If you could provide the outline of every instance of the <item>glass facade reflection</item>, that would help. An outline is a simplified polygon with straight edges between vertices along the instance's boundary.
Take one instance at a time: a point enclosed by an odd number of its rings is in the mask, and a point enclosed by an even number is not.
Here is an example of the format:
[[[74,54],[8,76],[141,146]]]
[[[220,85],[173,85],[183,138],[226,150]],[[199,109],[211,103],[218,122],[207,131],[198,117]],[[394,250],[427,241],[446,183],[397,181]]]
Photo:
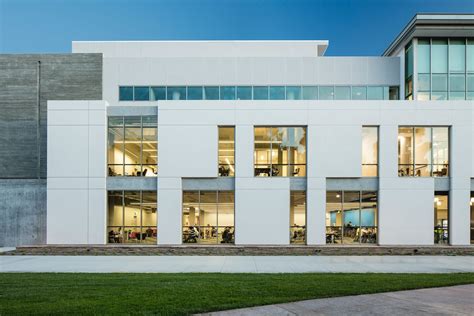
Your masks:
[[[254,176],[287,177],[306,177],[306,127],[254,127]]]
[[[472,65],[474,62],[474,43],[473,39],[457,38],[439,39],[421,38],[417,40],[417,60],[416,64],[417,74],[417,100],[474,100],[474,70]]]

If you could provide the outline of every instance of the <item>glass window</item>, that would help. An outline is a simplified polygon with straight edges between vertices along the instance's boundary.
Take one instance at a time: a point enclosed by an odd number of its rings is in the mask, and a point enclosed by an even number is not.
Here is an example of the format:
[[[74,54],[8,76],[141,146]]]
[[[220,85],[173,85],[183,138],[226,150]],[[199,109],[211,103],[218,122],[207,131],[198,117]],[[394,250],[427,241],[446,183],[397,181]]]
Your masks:
[[[350,100],[351,98],[351,88],[348,86],[336,86],[335,88],[334,99],[337,100]]]
[[[399,100],[399,91],[398,87],[394,86],[390,86],[389,89],[389,100]]]
[[[150,92],[150,100],[154,101],[159,100],[166,100],[166,87],[151,87]]]
[[[431,95],[431,100],[447,100],[447,92],[437,92],[433,91]]]
[[[432,162],[431,158],[432,142],[431,128],[419,127],[415,127],[414,131],[415,133],[415,160],[414,175],[417,176],[429,177],[431,174],[431,168]]]
[[[418,74],[418,91],[425,91],[429,92],[430,90],[430,75],[428,74]]]
[[[466,66],[467,72],[471,72],[474,73],[474,39],[467,39],[467,43],[466,52],[467,53],[466,60]]]
[[[285,100],[285,87],[283,86],[271,86],[269,89],[270,96],[270,100]]]
[[[367,91],[366,87],[362,86],[355,86],[353,87],[352,88],[352,99],[355,100],[366,100],[367,98]]]
[[[467,90],[470,91],[474,91],[474,74],[470,74],[470,76],[468,73],[467,78]]]
[[[301,93],[301,87],[299,86],[287,86],[286,89],[286,99],[289,100],[299,100],[302,98]]]
[[[461,92],[465,91],[465,78],[464,74],[451,74],[450,77],[449,87],[450,91],[454,91]]]
[[[209,100],[219,100],[219,87],[215,86],[217,87],[206,86],[205,88],[204,86],[204,99]]]
[[[474,191],[471,191],[470,206],[470,243],[473,244],[474,244]]]
[[[445,74],[433,74],[432,77],[432,90],[434,91],[438,91],[442,92],[443,91],[447,91],[447,75]]]
[[[187,89],[187,100],[202,100],[203,98],[203,87],[201,86],[189,86]]]
[[[382,100],[384,99],[383,94],[384,96],[384,92],[383,87],[374,87],[369,86],[368,88],[367,86],[367,99],[370,100]]]
[[[156,191],[108,191],[108,198],[107,235],[108,239],[107,243],[130,243],[153,244],[157,244],[157,199]]]
[[[269,90],[267,86],[257,86],[253,87],[253,96],[254,100],[268,100],[269,96]]]
[[[449,127],[400,127],[398,139],[399,161],[399,176],[417,176],[430,177],[428,176],[440,177],[449,176]]]
[[[326,191],[326,244],[356,244],[377,243],[377,192],[371,191]]]
[[[362,177],[378,177],[378,127],[362,127]]]
[[[399,171],[398,169],[399,176],[413,176],[413,165],[414,161],[413,159],[414,151],[413,147],[414,143],[413,127],[400,127],[398,134],[398,159]]]
[[[450,39],[449,44],[449,72],[464,73],[466,69],[466,54],[465,39]]]
[[[306,191],[291,191],[290,194],[290,244],[306,244]]]
[[[157,116],[131,116],[129,117],[113,117],[109,118],[108,134],[108,176],[157,176]]]
[[[250,86],[238,86],[237,89],[237,99],[240,100],[251,100],[252,98],[252,87]]]
[[[142,87],[136,86],[138,87],[134,87],[134,100],[137,101],[149,101],[150,99],[150,91],[149,87]]]
[[[233,86],[222,86],[224,87],[220,87],[220,96],[221,100],[235,100],[236,98],[236,88]]]
[[[412,43],[410,42],[405,49],[405,77],[406,79],[412,77],[413,75],[413,50]]]
[[[418,73],[430,73],[430,40],[428,39],[419,39],[418,41],[417,54],[417,65]]]
[[[319,99],[322,100],[333,100],[334,98],[334,87],[332,86],[320,86],[319,89]]]
[[[417,100],[426,101],[430,100],[430,93],[428,92],[418,92],[417,95]]]
[[[443,40],[433,39],[432,44],[431,52],[432,56],[431,65],[432,73],[448,73],[448,47],[447,40]]]
[[[254,168],[255,176],[273,176],[296,177],[302,177],[306,176],[306,128],[302,127],[256,127],[254,130],[254,142],[255,146],[254,151],[254,159],[255,163]]]
[[[303,93],[303,99],[306,100],[317,100],[318,98],[318,87],[316,86],[304,86],[302,87]]]
[[[119,101],[133,101],[133,87],[129,86],[125,86],[123,87],[119,87]]]
[[[183,191],[183,243],[215,244],[234,243],[234,191]]]
[[[186,100],[186,87],[167,87],[167,100]]]
[[[218,173],[220,177],[233,177],[235,174],[235,127],[219,127],[218,134],[219,134],[218,153]]]
[[[448,192],[435,192],[434,201],[434,244],[449,244],[449,227],[448,223],[449,215],[449,205]]]

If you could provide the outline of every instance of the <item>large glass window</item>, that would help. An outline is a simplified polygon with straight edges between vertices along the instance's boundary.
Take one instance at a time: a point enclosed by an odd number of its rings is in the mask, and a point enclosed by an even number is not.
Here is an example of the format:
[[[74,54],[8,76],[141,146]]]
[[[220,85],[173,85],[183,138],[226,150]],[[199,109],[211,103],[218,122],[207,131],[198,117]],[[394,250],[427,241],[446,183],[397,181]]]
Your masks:
[[[237,89],[237,100],[250,100],[253,98],[252,93],[252,87],[250,86],[238,86]]]
[[[306,177],[306,127],[255,127],[254,132],[254,170],[255,176],[272,176],[295,177]]]
[[[335,100],[350,100],[351,98],[351,88],[348,86],[335,86],[335,90],[334,97]]]
[[[449,244],[449,227],[448,223],[449,215],[449,200],[447,192],[435,192],[434,203],[434,244]]]
[[[369,243],[373,244],[377,243],[377,209],[378,207],[377,192],[371,191],[328,191],[326,194],[326,244],[365,244]]]
[[[299,86],[287,86],[286,89],[286,99],[289,100],[299,100],[302,98],[301,95],[301,87]]]
[[[367,98],[367,87],[363,86],[356,86],[352,87],[352,99],[355,100],[366,100]]]
[[[319,89],[319,96],[320,100],[333,100],[334,98],[334,86],[320,86]]]
[[[186,92],[186,87],[167,87],[167,100],[185,100],[187,99]]]
[[[108,243],[132,243],[157,244],[157,195],[156,191],[108,191],[108,198],[107,235],[108,239]]]
[[[449,127],[400,127],[398,138],[398,152],[399,176],[419,176],[428,177],[433,176],[437,177],[448,176],[449,164]]]
[[[285,100],[285,87],[283,86],[273,86],[269,88],[270,100]]]
[[[216,244],[234,243],[234,191],[183,191],[183,214],[182,218],[183,228],[183,243]]]
[[[372,127],[363,127],[362,130],[362,177],[378,177],[378,127],[370,126]]]
[[[306,244],[306,191],[291,191],[290,194],[290,244]]]
[[[233,177],[235,174],[235,127],[219,127],[218,132],[219,136],[218,147],[218,173],[220,177]]]
[[[235,100],[236,98],[236,88],[233,86],[222,86],[224,87],[220,87],[220,99],[223,100]]]
[[[304,86],[302,87],[303,95],[303,99],[306,100],[317,100],[318,98],[318,87],[316,86]]]
[[[219,87],[215,86],[208,86],[204,87],[204,99],[209,100],[219,100],[219,95],[220,97],[219,91]]]
[[[257,86],[253,87],[253,96],[254,100],[268,100],[269,98],[269,88],[266,86]]]
[[[189,86],[187,92],[187,99],[190,100],[202,100],[203,98],[203,87],[201,86]]]
[[[109,117],[108,124],[108,176],[156,176],[157,172],[157,125],[156,116],[131,116],[129,117]]]
[[[470,99],[471,95],[469,89],[469,39],[455,38],[449,39],[418,39],[417,50],[417,71],[418,75],[417,88],[417,99],[420,100],[461,100]]]
[[[150,100],[154,101],[159,100],[166,100],[166,87],[151,87],[150,90]]]

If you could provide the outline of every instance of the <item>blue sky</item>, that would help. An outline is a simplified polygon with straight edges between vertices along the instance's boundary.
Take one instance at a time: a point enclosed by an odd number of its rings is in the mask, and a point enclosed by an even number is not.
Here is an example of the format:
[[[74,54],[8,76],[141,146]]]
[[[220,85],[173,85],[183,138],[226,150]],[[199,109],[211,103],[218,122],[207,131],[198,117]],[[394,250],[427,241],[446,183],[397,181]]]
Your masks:
[[[326,39],[331,41],[326,55],[380,55],[408,21],[418,12],[446,12],[451,13],[474,12],[474,0],[206,0],[27,0],[0,0],[0,53],[59,52],[70,52],[72,40],[211,40]]]

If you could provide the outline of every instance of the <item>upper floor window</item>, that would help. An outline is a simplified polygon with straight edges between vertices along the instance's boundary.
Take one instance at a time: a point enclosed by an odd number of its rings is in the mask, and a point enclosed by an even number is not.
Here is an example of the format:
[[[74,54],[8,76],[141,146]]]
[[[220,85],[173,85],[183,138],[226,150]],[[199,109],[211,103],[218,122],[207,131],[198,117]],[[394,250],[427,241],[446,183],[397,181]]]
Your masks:
[[[109,117],[108,124],[108,176],[156,176],[157,172],[157,123],[156,116],[134,116],[126,117],[119,116],[115,117]]]
[[[413,98],[413,46],[411,41],[405,48],[405,99],[408,100],[412,100]]]
[[[282,86],[167,86],[119,86],[119,101],[146,101],[169,100],[319,100],[398,100],[399,86],[336,86],[332,85],[328,86]]]
[[[306,127],[254,127],[254,172],[255,176],[264,176],[301,177],[306,177]]]
[[[439,39],[428,39],[417,39],[417,62],[415,67],[417,74],[417,100],[470,100],[474,99],[474,42],[472,39],[459,38]]]
[[[220,177],[233,177],[235,174],[235,127],[229,127],[219,127],[218,130],[218,173]]]
[[[398,170],[399,176],[408,176],[437,177],[448,176],[449,170],[449,127],[399,127],[398,138]]]
[[[378,127],[372,126],[366,126],[362,128],[362,177],[378,177]]]

